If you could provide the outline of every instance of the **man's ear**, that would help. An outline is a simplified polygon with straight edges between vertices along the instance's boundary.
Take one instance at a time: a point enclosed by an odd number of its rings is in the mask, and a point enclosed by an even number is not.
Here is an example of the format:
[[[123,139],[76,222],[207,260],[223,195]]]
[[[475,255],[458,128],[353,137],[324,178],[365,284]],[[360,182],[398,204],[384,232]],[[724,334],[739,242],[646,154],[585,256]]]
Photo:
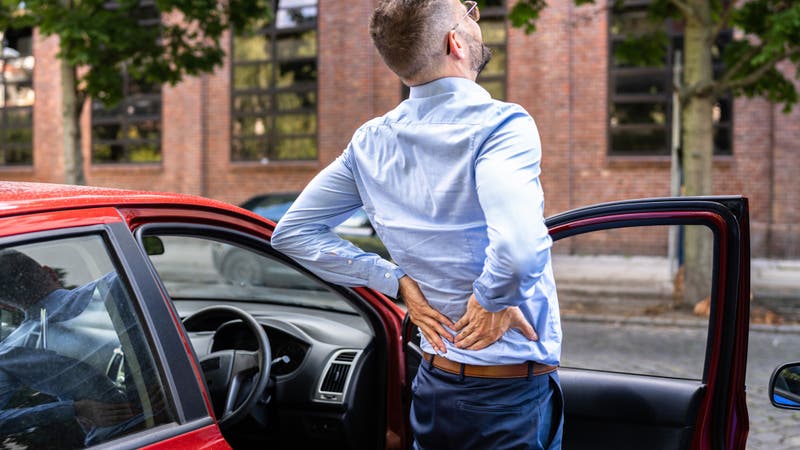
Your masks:
[[[466,58],[465,48],[464,43],[462,39],[458,34],[456,30],[451,30],[448,34],[447,38],[448,40],[450,50],[450,54],[454,55],[460,59]]]

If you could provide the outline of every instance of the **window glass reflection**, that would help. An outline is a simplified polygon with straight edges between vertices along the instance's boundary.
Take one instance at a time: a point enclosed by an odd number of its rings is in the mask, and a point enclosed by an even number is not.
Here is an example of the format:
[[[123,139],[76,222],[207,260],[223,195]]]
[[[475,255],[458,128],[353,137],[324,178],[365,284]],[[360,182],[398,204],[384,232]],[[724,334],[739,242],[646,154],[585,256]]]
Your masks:
[[[0,33],[2,37],[2,49],[0,53],[0,165],[31,165],[33,161],[32,147],[33,139],[32,132],[33,128],[32,113],[35,97],[33,85],[33,73],[35,65],[35,59],[33,55],[33,35],[31,27],[17,30],[10,29]]]
[[[312,160],[317,158],[316,126],[317,88],[318,68],[317,63],[318,47],[317,22],[317,0],[273,0],[272,5],[275,16],[274,20],[252,34],[234,36],[232,53],[234,57],[232,78],[233,117],[232,126],[231,159],[235,161]],[[278,136],[292,133],[292,141],[286,141]]]

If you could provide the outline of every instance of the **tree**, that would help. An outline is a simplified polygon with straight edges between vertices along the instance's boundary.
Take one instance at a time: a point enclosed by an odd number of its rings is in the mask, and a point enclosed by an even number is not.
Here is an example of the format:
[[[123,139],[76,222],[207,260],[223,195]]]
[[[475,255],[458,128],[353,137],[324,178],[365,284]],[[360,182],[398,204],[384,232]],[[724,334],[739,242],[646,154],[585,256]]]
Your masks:
[[[684,31],[684,69],[682,86],[678,86],[682,120],[681,145],[685,195],[712,195],[713,109],[715,100],[726,92],[750,97],[762,96],[772,102],[784,105],[784,112],[789,112],[798,99],[797,87],[786,75],[793,64],[796,76],[800,78],[800,2],[792,0],[654,0],[648,4],[648,14],[651,20],[663,22],[669,19],[681,21]],[[698,227],[687,227],[684,243],[684,272],[686,277],[683,295],[684,301],[694,301],[707,295],[712,247],[708,239],[701,235]],[[530,33],[535,31],[536,21],[546,5],[545,0],[519,0],[509,14],[512,24]],[[639,57],[643,64],[659,50],[651,44],[662,40],[664,36],[652,35],[630,36],[622,50],[630,58]],[[735,29],[734,40],[723,48],[724,72],[715,78],[712,69],[713,54],[719,34],[728,29]],[[609,0],[609,7],[620,7],[625,0]],[[575,0],[576,5],[593,4],[595,0]]]
[[[0,8],[0,30],[34,27],[45,36],[59,37],[64,131],[65,183],[84,184],[79,120],[89,98],[98,99],[109,107],[122,100],[123,70],[134,79],[151,85],[176,84],[185,77],[208,72],[222,64],[225,54],[220,42],[222,34],[230,29],[245,30],[260,21],[270,19],[270,0],[105,0],[2,0]]]

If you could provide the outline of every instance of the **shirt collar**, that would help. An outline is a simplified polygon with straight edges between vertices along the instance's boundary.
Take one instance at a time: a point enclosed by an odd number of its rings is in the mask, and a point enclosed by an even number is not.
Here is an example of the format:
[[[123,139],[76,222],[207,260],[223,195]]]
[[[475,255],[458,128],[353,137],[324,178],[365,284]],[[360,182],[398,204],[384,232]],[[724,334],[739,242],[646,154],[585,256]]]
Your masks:
[[[469,93],[485,96],[491,98],[489,93],[474,81],[465,78],[457,77],[445,77],[423,84],[410,87],[410,94],[409,98],[423,98],[458,91],[466,91]]]

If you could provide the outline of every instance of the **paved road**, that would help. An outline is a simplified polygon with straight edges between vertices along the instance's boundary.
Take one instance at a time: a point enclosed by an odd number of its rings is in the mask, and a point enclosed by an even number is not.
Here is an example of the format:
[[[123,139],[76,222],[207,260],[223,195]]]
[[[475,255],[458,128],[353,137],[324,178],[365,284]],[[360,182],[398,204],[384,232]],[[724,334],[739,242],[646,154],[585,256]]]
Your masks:
[[[628,324],[576,321],[565,318],[563,324],[565,336],[562,361],[565,368],[570,366],[662,375],[686,378],[700,378],[702,374],[702,365],[706,334],[705,328],[686,326],[664,326],[649,324]],[[768,381],[773,369],[781,363],[791,360],[800,360],[800,333],[751,330],[748,355],[747,398],[751,425],[747,450],[800,450],[800,412],[781,410],[772,406],[767,397]]]

